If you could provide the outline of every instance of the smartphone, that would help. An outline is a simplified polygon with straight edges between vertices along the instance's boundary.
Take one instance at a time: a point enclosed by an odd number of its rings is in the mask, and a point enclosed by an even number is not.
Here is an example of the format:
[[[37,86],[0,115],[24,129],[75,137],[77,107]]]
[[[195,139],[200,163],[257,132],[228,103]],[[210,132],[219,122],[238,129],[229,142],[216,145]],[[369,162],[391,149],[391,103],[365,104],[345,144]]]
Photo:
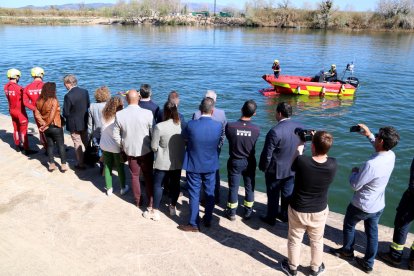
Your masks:
[[[358,125],[354,125],[356,126],[351,126],[350,128],[350,132],[360,132],[361,131],[361,127]]]

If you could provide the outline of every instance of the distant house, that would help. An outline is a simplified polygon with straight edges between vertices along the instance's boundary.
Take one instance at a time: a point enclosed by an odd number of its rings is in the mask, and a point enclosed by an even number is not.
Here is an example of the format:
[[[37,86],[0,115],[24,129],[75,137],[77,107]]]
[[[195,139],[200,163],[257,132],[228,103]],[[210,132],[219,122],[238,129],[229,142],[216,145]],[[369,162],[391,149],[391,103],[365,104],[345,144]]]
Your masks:
[[[190,13],[194,16],[201,17],[209,17],[209,12],[207,11],[202,11],[198,12],[194,12]]]
[[[220,12],[219,15],[221,17],[233,17],[232,13],[228,12]]]

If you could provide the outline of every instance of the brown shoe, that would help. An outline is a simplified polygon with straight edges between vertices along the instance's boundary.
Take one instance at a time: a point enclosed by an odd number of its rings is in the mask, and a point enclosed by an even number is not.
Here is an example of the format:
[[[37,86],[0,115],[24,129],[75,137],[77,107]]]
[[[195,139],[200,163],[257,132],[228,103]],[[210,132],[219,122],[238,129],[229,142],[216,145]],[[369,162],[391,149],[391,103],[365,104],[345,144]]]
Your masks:
[[[186,232],[199,232],[199,231],[198,227],[195,227],[191,225],[187,224],[188,225],[180,225],[177,227],[178,229],[183,231]]]
[[[48,170],[51,172],[57,169],[56,164],[54,162],[50,163],[48,161]]]

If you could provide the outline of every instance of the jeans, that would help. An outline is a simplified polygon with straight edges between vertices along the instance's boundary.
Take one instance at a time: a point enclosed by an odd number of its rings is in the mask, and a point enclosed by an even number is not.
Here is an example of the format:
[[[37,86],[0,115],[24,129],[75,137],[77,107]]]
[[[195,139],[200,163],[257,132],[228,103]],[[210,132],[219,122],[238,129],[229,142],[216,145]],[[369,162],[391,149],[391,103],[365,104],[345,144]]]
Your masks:
[[[99,146],[100,144],[100,138],[97,138],[95,137],[91,140],[93,141],[93,145],[98,146],[98,155],[100,158],[103,154],[103,152]]]
[[[153,209],[159,209],[160,204],[162,197],[163,191],[162,187],[164,182],[164,179],[169,178],[170,182],[169,183],[169,195],[171,202],[171,206],[176,206],[180,191],[181,170],[175,170],[167,171],[154,169],[154,200]]]
[[[243,177],[245,190],[245,195],[244,206],[247,208],[252,208],[254,201],[255,177],[256,162],[255,158],[249,161],[247,158],[243,159],[239,159],[229,158],[227,164],[228,177],[229,189],[227,206],[230,211],[230,215],[236,215],[236,211],[238,206],[238,193],[240,181],[240,178]]]
[[[66,164],[66,154],[64,144],[64,139],[63,128],[60,128],[53,125],[50,125],[48,129],[46,129],[44,133],[46,138],[47,144],[47,152],[49,160],[49,164],[54,162],[54,142],[56,142],[60,156],[61,160],[61,164]]]
[[[137,206],[139,206],[141,194],[141,189],[139,177],[142,169],[142,172],[145,180],[145,184],[146,194],[148,202],[148,207],[152,209],[153,203],[153,153],[151,152],[145,155],[136,157],[128,156],[128,162],[129,168],[131,175],[131,184],[134,197]]]
[[[343,250],[346,252],[352,253],[354,249],[355,239],[355,228],[356,224],[362,220],[364,221],[365,233],[367,238],[367,242],[365,254],[364,259],[369,267],[373,267],[378,248],[378,223],[383,211],[383,209],[375,213],[366,213],[349,203],[345,216],[343,226]]]
[[[408,233],[413,220],[414,220],[414,203],[413,205],[414,198],[414,194],[408,190],[403,194],[403,195],[397,208],[397,212],[395,217],[394,224],[393,244],[391,246],[391,253],[394,257],[399,259],[402,257],[403,253],[404,246],[406,242]],[[413,251],[414,246],[411,250]]]
[[[276,179],[274,174],[265,173],[266,190],[268,199],[267,208],[267,217],[270,219],[274,219],[277,217],[284,221],[288,221],[288,207],[293,190],[294,186],[294,177],[292,176],[282,179]],[[279,198],[281,195],[281,201],[280,212],[279,209]]]
[[[112,188],[112,169],[115,165],[116,170],[117,170],[120,183],[121,189],[124,189],[126,180],[124,168],[124,164],[120,160],[120,153],[116,153],[108,152],[103,151],[104,161],[104,171],[106,188],[107,190],[111,188]]]
[[[205,209],[205,213],[204,218],[205,222],[211,222],[214,206],[215,200],[214,196],[215,184],[215,176],[216,172],[204,173],[195,173],[187,171],[187,179],[189,196],[190,214],[189,225],[195,227],[199,227],[199,208],[200,190],[203,185],[206,200]]]

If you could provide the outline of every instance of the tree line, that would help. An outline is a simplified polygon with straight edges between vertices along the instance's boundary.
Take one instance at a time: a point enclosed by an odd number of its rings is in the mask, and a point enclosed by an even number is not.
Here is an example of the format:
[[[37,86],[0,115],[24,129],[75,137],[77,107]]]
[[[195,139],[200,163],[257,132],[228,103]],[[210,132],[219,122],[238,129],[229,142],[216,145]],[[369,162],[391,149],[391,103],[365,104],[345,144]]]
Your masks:
[[[414,30],[414,0],[378,0],[374,11],[361,12],[351,11],[341,11],[334,0],[321,0],[315,8],[310,7],[298,8],[293,5],[292,0],[248,0],[241,10],[231,6],[227,6],[219,10],[239,19],[237,25],[256,27],[263,26],[285,28],[339,29],[393,29]],[[88,8],[84,3],[79,4],[78,10],[59,10],[55,5],[46,10],[24,9],[0,9],[0,16],[23,16],[27,17],[46,16],[58,16],[62,17],[77,16],[91,16],[114,17],[123,20],[128,20],[132,18],[157,18],[156,22],[162,22],[166,24],[177,19],[172,18],[167,20],[162,19],[168,17],[187,17],[191,11],[188,5],[180,0],[119,0],[114,6],[97,9]],[[205,5],[194,11],[209,11],[209,6]],[[210,20],[211,24],[223,21]],[[216,16],[210,10],[210,17]]]

